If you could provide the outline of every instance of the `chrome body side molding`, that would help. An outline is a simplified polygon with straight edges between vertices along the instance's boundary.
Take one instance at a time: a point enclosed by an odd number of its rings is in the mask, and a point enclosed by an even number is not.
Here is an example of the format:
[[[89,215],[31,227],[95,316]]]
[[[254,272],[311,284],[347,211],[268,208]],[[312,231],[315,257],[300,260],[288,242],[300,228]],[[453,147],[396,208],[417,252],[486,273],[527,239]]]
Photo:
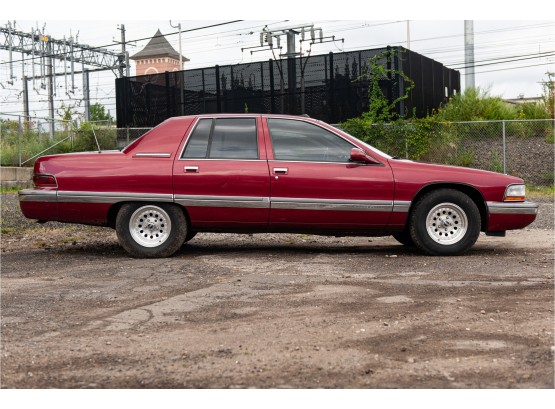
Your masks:
[[[248,208],[270,208],[270,199],[266,197],[230,196],[213,196],[191,195],[175,195],[174,201],[179,204],[186,207],[225,207]]]
[[[331,199],[292,198],[280,198],[276,197],[271,199],[271,208],[276,209],[309,210],[328,210],[351,211],[391,212],[393,207],[393,201],[367,200],[353,200]]]
[[[58,202],[85,203],[103,203],[111,204],[126,201],[136,201],[159,202],[173,202],[173,194],[151,194],[139,193],[117,192],[91,192],[69,191],[58,191]]]
[[[229,196],[184,195],[135,193],[123,192],[60,191],[50,190],[27,189],[19,192],[19,201],[74,203],[94,203],[113,204],[126,201],[167,202],[174,202],[186,207],[212,207],[245,208],[266,208],[296,210],[319,210],[385,212],[408,212],[411,202],[407,201],[330,199],[271,197]]]

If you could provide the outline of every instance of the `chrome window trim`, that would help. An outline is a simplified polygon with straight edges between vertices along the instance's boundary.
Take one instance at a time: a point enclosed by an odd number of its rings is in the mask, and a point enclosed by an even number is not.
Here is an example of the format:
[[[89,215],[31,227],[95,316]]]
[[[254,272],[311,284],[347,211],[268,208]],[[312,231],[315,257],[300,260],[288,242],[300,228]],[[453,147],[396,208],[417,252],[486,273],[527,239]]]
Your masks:
[[[529,202],[487,202],[488,212],[491,214],[537,214],[539,206],[537,203]]]
[[[260,159],[260,149],[258,137],[259,132],[258,125],[258,116],[238,116],[231,114],[228,116],[223,117],[215,116],[198,116],[192,125],[191,131],[189,133],[186,137],[186,141],[178,158],[179,161],[184,160],[217,160],[222,161],[222,160],[245,161],[266,161]],[[194,131],[198,123],[202,119],[210,119],[215,120],[220,118],[225,119],[242,118],[251,119],[255,119],[256,137],[257,153],[258,159],[245,159],[223,158],[183,158],[183,155],[190,141],[190,137]],[[212,130],[210,131],[209,138],[212,136]]]
[[[300,118],[288,118],[276,117],[269,115],[264,118],[268,128],[268,134],[270,139],[272,152],[273,157],[275,158],[274,146],[270,128],[269,119],[277,119],[293,121],[308,123],[318,127],[332,134],[346,142],[350,144],[354,148],[361,149],[361,147],[355,144],[341,135],[331,130],[324,127],[317,123]],[[348,164],[352,164],[357,163],[348,161],[346,162],[324,162],[302,161],[281,160],[273,159],[276,161],[284,162],[307,163],[331,163]],[[362,164],[360,165],[381,166],[385,166],[381,161],[372,156],[375,159],[380,163],[376,164]]]
[[[243,159],[223,158],[179,158],[178,161],[218,161],[223,162],[221,161],[248,162],[267,162],[266,160],[262,159]]]
[[[283,160],[271,159],[273,160],[268,160],[268,163],[312,163],[322,165],[344,165],[342,166],[349,165],[353,165],[356,163],[354,162],[315,162],[299,160]],[[367,165],[365,164],[360,164],[363,165]]]
[[[342,166],[348,165],[369,166],[386,166],[381,163],[375,163],[377,164],[369,163],[363,163],[347,161],[348,162],[330,162],[308,161],[304,161],[282,160],[278,160],[274,159],[272,160],[268,160],[269,163],[277,162],[282,163],[300,163],[321,164],[327,164],[344,165]]]

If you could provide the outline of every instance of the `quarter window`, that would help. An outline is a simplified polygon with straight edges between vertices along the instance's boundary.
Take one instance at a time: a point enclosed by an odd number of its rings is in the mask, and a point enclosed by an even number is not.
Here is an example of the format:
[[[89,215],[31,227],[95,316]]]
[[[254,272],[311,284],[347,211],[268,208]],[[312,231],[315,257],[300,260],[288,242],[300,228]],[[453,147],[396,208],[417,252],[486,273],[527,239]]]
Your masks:
[[[354,146],[338,136],[316,125],[302,121],[270,118],[268,121],[275,159],[285,161],[341,162],[349,162],[351,150]]]
[[[197,124],[191,135],[190,135],[187,147],[184,152],[182,158],[206,158],[209,139],[211,129],[213,120],[211,119],[200,119]]]
[[[189,138],[187,145],[182,157],[186,159],[199,158],[228,159],[258,159],[258,153],[256,120],[253,118],[221,118],[217,119],[200,119]]]

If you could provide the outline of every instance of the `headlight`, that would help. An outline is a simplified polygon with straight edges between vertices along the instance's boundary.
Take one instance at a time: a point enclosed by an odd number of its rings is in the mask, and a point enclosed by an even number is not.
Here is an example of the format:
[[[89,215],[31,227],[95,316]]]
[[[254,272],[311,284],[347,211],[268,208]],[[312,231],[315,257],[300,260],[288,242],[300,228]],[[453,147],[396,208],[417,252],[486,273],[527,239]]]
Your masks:
[[[523,184],[517,184],[513,185],[509,185],[506,189],[504,199],[504,201],[525,201],[525,185]]]

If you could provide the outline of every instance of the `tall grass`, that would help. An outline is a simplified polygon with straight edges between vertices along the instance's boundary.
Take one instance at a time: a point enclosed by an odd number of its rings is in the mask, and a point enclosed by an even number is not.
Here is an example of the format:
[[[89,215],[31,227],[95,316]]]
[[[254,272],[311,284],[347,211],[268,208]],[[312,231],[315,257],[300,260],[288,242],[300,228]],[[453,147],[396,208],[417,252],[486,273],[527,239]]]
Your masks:
[[[20,134],[18,130],[11,127],[5,127],[2,131],[0,142],[0,166],[20,166],[20,161],[26,166],[33,166],[34,162],[33,156],[43,152],[40,156],[54,154],[98,150],[96,139],[102,149],[116,149],[116,130],[98,127],[86,122],[77,130],[57,131],[51,139],[50,135],[40,134],[35,131],[23,132]]]

